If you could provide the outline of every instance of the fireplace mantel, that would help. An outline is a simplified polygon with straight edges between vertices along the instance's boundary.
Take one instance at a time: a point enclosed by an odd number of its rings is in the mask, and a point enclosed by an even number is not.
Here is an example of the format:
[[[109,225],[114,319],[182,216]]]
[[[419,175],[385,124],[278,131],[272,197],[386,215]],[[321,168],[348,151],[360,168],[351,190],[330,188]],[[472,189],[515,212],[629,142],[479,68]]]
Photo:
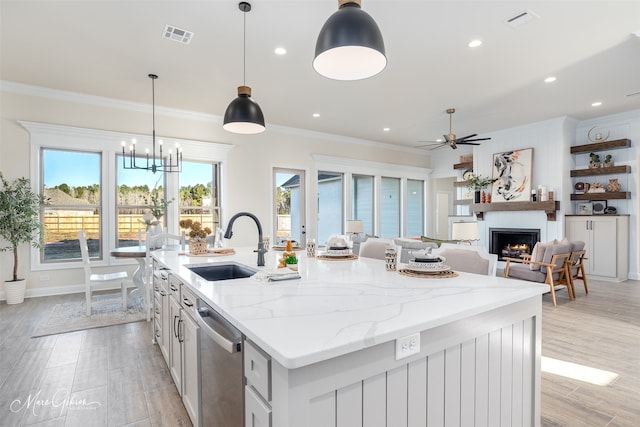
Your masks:
[[[546,213],[548,221],[556,221],[556,212],[559,208],[560,204],[559,201],[552,201],[536,202],[524,201],[522,202],[505,202],[483,203],[475,203],[470,205],[470,210],[475,213],[478,220],[483,220],[484,212],[499,211],[543,211]]]

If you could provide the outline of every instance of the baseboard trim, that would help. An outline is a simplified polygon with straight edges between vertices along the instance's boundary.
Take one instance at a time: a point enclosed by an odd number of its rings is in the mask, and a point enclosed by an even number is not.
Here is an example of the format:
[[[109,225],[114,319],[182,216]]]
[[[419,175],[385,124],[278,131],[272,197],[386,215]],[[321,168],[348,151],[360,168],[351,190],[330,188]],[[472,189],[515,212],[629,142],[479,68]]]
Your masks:
[[[85,284],[77,284],[75,285],[68,285],[62,286],[48,287],[32,288],[34,289],[27,288],[25,294],[25,298],[43,297],[50,296],[70,294],[77,293],[85,293]],[[6,301],[6,295],[3,286],[0,290],[0,301]],[[121,289],[116,286],[112,288],[104,288],[104,290]]]

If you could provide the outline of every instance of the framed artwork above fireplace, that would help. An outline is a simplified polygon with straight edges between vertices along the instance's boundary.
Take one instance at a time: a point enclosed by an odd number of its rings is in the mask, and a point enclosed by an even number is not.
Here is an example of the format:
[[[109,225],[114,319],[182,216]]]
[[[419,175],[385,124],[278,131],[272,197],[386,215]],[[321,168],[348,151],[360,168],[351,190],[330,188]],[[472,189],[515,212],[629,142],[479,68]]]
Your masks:
[[[529,201],[532,185],[531,179],[532,173],[533,149],[529,148],[493,154],[492,178],[496,180],[493,184],[492,189],[492,202]]]

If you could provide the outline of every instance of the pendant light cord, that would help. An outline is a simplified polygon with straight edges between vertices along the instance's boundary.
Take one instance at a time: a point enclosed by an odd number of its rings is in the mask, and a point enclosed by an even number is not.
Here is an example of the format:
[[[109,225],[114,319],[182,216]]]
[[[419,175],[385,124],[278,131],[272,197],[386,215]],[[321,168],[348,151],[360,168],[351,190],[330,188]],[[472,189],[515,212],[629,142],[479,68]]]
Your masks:
[[[247,13],[246,9],[243,14],[243,85],[246,86],[246,11]]]

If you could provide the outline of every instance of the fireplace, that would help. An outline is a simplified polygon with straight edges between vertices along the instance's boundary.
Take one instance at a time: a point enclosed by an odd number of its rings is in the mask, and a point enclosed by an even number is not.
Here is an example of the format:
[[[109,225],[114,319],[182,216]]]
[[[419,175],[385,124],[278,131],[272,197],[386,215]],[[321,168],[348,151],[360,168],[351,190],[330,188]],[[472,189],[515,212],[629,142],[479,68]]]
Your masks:
[[[515,258],[519,258],[524,254],[530,254],[540,237],[540,229],[504,228],[489,228],[489,245],[490,253],[498,255],[498,260],[502,260],[506,257]]]

